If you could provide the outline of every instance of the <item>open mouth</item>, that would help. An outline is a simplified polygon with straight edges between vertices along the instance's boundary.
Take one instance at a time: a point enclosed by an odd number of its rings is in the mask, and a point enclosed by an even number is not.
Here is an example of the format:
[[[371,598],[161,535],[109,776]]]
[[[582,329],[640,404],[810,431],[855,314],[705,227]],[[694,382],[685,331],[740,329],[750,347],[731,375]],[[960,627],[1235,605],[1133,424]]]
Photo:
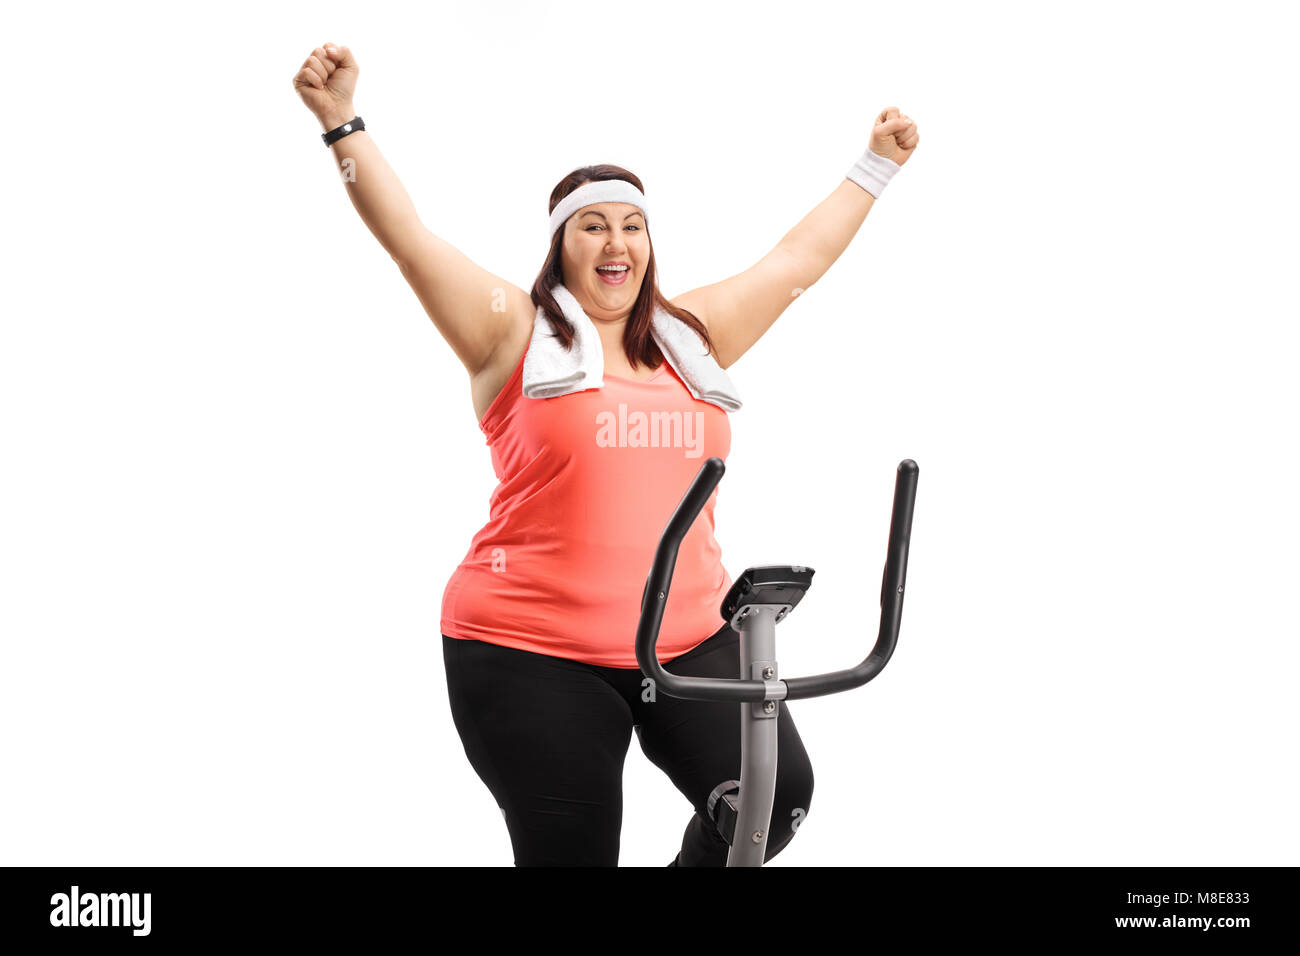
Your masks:
[[[630,273],[630,267],[625,266],[611,267],[602,266],[596,268],[597,273],[601,280],[607,284],[617,286],[625,283],[627,278]]]

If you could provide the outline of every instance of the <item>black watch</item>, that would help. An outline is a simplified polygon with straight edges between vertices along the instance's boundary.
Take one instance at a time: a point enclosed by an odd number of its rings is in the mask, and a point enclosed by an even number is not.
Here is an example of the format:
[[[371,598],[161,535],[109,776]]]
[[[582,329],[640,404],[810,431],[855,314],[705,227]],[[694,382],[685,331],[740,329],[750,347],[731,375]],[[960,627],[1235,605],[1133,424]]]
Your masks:
[[[350,133],[366,129],[364,122],[360,116],[355,116],[352,120],[321,135],[324,142],[327,148],[337,141]]]

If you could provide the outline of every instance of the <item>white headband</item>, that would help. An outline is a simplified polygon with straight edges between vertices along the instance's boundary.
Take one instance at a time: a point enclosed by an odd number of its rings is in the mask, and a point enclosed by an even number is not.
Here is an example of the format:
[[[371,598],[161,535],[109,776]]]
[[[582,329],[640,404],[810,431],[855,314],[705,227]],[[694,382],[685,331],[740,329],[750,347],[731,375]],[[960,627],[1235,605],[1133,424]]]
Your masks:
[[[637,207],[648,220],[645,195],[632,184],[624,180],[606,180],[589,182],[579,187],[559,202],[551,214],[549,223],[551,239],[573,213],[586,206],[603,202],[619,202],[631,204]]]

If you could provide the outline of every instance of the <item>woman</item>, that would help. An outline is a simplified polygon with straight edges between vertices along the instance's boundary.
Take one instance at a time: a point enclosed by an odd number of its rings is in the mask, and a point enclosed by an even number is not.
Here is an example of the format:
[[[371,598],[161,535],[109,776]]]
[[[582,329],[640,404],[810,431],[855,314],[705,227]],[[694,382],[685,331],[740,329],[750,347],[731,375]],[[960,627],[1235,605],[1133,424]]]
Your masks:
[[[658,696],[637,665],[633,648],[644,583],[663,527],[705,459],[729,453],[728,410],[740,407],[725,371],[762,336],[799,292],[811,286],[843,252],[893,172],[908,160],[919,139],[915,124],[893,107],[878,116],[868,150],[834,191],[751,270],[668,301],[658,291],[643,188],[634,174],[615,166],[583,167],[563,178],[550,197],[552,245],[531,294],[484,270],[425,228],[400,183],[357,118],[352,100],[359,68],[348,48],[327,43],[313,51],[294,78],[294,87],[322,125],[358,214],[396,262],[429,315],[469,373],[474,413],[489,445],[500,484],[492,495],[490,517],[445,588],[441,625],[451,712],[470,762],[497,801],[509,830],[516,865],[617,865],[622,809],[621,768],[634,729],[647,756],[669,776],[695,809],[673,866],[724,866],[729,848],[710,820],[709,806],[741,770],[737,705]],[[731,583],[712,533],[714,494],[682,543],[656,649],[667,671],[689,676],[739,677],[739,635],[719,613]],[[814,777],[788,705],[779,716],[778,773],[765,860],[784,849],[809,810]],[[684,334],[701,348],[673,348],[674,337]],[[645,422],[665,425],[647,436]]]

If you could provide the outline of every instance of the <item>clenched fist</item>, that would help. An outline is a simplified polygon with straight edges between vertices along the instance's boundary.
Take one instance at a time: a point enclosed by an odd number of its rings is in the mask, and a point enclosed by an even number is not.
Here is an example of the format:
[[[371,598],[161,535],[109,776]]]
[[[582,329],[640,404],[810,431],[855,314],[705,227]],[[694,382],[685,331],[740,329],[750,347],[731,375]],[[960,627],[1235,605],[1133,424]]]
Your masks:
[[[346,122],[355,116],[352,100],[360,68],[350,50],[345,46],[327,43],[313,51],[293,78],[293,85],[305,104],[324,125],[337,119],[339,123]]]
[[[909,159],[919,140],[919,134],[915,122],[899,111],[897,107],[889,107],[882,111],[875,121],[868,147],[875,153],[891,160],[901,166]]]

